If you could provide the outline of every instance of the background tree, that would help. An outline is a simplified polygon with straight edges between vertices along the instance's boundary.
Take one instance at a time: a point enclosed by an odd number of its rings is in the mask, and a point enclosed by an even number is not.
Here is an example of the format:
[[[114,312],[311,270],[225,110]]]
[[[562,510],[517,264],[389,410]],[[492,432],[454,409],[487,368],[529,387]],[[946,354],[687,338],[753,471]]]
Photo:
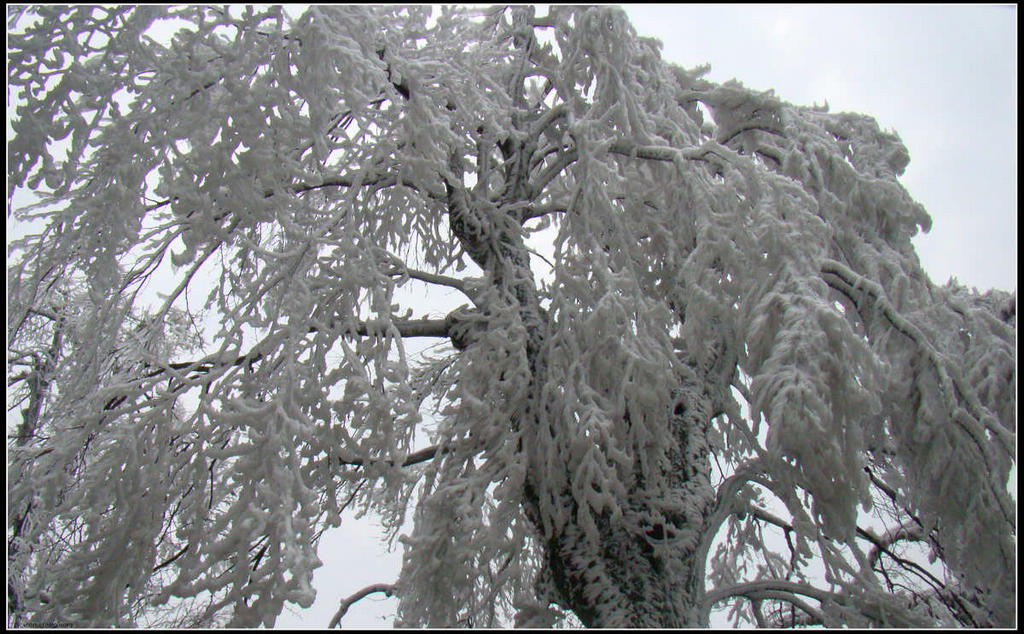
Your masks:
[[[425,7],[313,7],[292,20],[281,8],[46,7],[9,13],[9,82],[18,99],[9,144],[9,196],[26,187],[42,199],[21,214],[41,228],[12,245],[8,275],[9,404],[8,593],[12,620],[69,621],[85,625],[186,624],[271,625],[287,602],[310,605],[318,537],[352,511],[374,511],[393,538],[413,511],[398,582],[375,588],[400,596],[399,623],[413,625],[551,624],[570,611],[586,626],[705,625],[712,606],[733,600],[735,617],[759,624],[1008,625],[1015,619],[1015,502],[1006,489],[1015,458],[1015,294],[933,285],[921,269],[909,239],[930,220],[896,180],[910,159],[902,143],[868,117],[793,106],[733,82],[717,85],[661,60],[657,42],[637,37],[618,8],[555,7],[541,17],[529,6],[469,12]],[[461,292],[466,303],[441,318],[413,318],[408,289],[416,285]],[[416,363],[405,348],[410,337],[438,337],[451,344]],[[889,516],[881,526],[864,526],[858,508]],[[188,290],[208,290],[202,310],[192,309]],[[150,37],[159,28],[176,28],[168,46]],[[904,550],[922,544],[931,566]],[[766,537],[773,530],[785,539],[781,553]]]

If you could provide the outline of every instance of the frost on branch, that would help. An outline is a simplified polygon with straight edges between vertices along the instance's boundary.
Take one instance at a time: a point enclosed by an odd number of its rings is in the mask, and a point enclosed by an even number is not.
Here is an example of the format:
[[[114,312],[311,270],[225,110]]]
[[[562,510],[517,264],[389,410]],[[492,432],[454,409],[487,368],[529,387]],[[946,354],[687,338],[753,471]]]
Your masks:
[[[738,623],[849,625],[1009,625],[1015,603],[1015,501],[1006,489],[1015,461],[1015,294],[931,284],[909,240],[931,220],[897,181],[910,157],[899,138],[866,116],[798,107],[734,81],[718,84],[661,60],[659,43],[638,37],[616,7],[488,8],[322,6],[293,12],[277,7],[47,7],[9,16],[9,73],[13,105],[9,201],[22,230],[9,249],[8,577],[12,624],[63,620],[85,626],[271,626],[287,605],[310,606],[320,537],[354,513],[378,515],[387,539],[403,548],[403,572],[390,588],[401,625],[487,626],[560,623],[568,613],[587,626],[706,627],[710,611],[729,609]],[[411,346],[420,336],[437,338],[429,356]]]

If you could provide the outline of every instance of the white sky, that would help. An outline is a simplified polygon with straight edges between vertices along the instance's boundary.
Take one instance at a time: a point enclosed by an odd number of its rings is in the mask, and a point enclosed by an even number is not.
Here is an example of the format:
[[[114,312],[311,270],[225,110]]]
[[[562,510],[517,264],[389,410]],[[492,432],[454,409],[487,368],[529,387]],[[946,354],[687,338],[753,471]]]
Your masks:
[[[638,5],[624,6],[639,34],[663,41],[663,58],[688,68],[710,62],[709,79],[718,83],[734,77],[753,89],[774,89],[778,98],[802,106],[828,101],[831,111],[853,111],[873,115],[883,128],[897,131],[910,151],[911,162],[901,181],[933,217],[932,231],[914,241],[926,270],[937,284],[954,277],[967,286],[1016,290],[1017,164],[1017,57],[1016,6]],[[324,538],[319,554],[325,565],[316,573],[317,603],[298,614],[281,614],[277,627],[326,627],[341,598],[371,583],[394,581],[400,566],[400,554],[387,554],[375,541],[376,529],[366,518]],[[349,628],[390,628],[397,601],[376,593],[352,606],[341,624]]]

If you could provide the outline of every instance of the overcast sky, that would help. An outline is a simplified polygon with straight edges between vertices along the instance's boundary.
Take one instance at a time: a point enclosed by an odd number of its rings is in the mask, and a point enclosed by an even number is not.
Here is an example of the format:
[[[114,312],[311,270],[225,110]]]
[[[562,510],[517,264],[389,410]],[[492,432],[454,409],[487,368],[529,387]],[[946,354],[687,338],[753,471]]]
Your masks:
[[[1016,290],[1017,100],[1016,6],[636,5],[625,7],[639,34],[662,40],[664,58],[688,68],[709,62],[708,79],[718,82],[736,78],[752,89],[774,89],[779,99],[799,105],[828,102],[831,111],[853,111],[873,115],[884,129],[897,131],[912,157],[902,182],[934,218],[931,232],[914,240],[926,271],[940,285],[953,276],[967,286]],[[346,521],[346,531],[324,537],[320,552],[324,565],[314,578],[319,598],[310,610],[280,616],[278,627],[326,627],[340,600],[370,583],[393,582],[400,566],[399,554],[388,555],[373,539],[378,532],[371,520]],[[342,622],[345,627],[390,627],[397,601],[376,594],[355,604]]]

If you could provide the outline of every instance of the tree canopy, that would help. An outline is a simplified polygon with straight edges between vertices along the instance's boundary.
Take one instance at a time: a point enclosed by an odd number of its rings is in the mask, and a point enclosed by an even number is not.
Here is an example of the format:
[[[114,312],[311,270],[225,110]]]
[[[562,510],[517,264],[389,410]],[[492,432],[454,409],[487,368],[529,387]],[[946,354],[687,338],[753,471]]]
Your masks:
[[[1016,461],[1015,293],[932,284],[910,242],[931,220],[897,180],[910,158],[901,140],[867,116],[792,105],[734,81],[719,84],[661,59],[659,42],[639,37],[617,7],[468,8],[419,6],[207,7],[77,5],[8,9],[8,89],[14,104],[8,143],[8,210],[29,228],[8,247],[8,624],[66,622],[89,626],[272,626],[286,604],[311,605],[319,537],[353,513],[374,512],[403,550],[403,569],[395,583],[367,588],[399,596],[399,625],[552,625],[572,615],[586,626],[706,626],[710,610],[730,606],[732,619],[759,625],[1008,626],[1015,622],[1016,500],[1007,488]],[[424,290],[430,307],[455,292],[461,305],[422,316]],[[424,337],[444,345],[412,354],[409,340]]]

